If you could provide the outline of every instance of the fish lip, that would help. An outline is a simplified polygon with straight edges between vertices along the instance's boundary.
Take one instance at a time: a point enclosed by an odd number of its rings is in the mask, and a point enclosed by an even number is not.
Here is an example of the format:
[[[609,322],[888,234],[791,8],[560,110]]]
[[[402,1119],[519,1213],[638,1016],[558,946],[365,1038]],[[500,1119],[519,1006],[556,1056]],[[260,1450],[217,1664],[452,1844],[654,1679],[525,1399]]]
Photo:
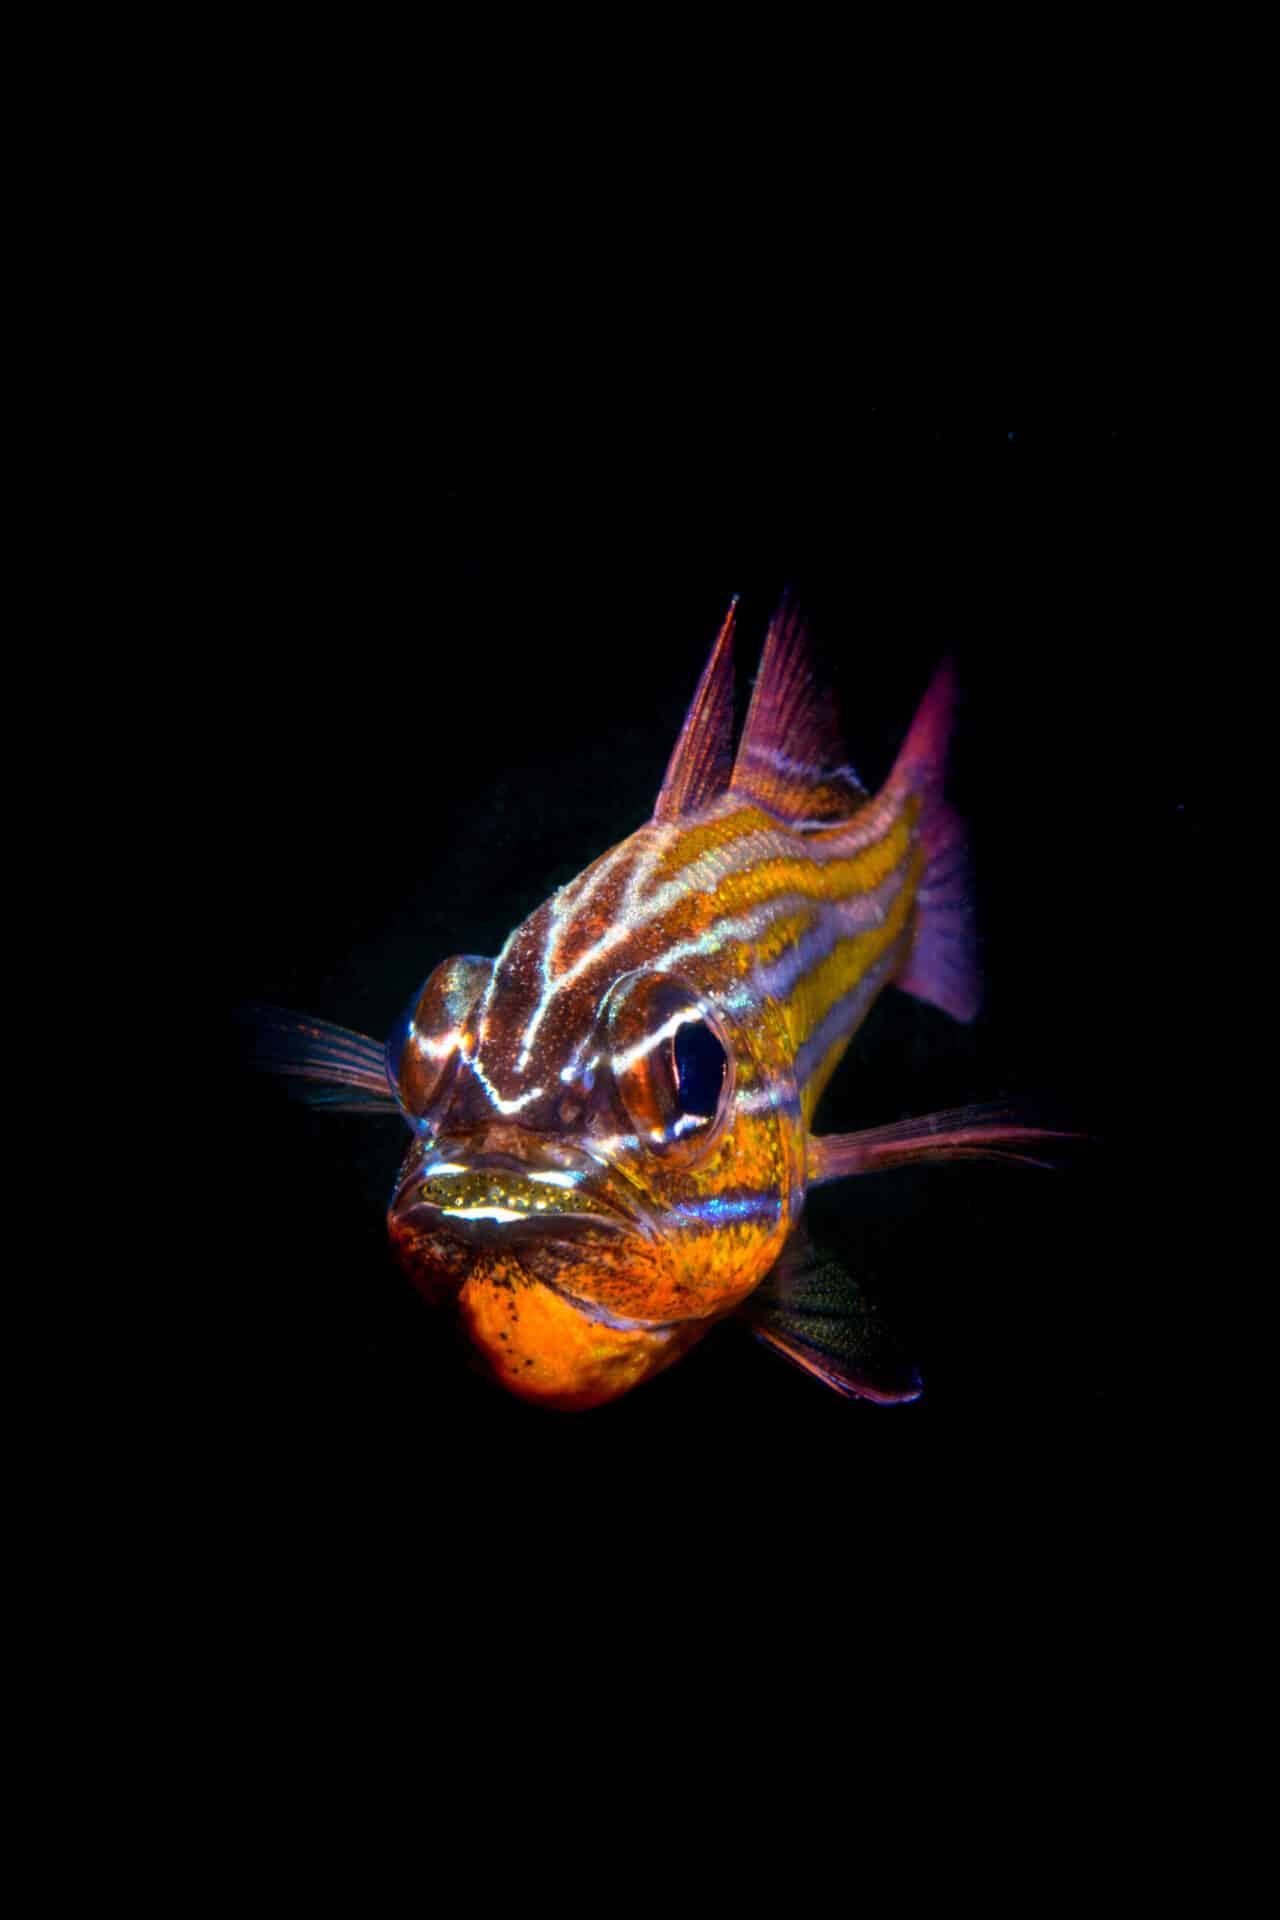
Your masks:
[[[440,1138],[415,1158],[398,1182],[388,1211],[403,1226],[435,1224],[472,1244],[510,1246],[528,1230],[531,1238],[555,1238],[557,1231],[597,1228],[607,1232],[629,1233],[652,1245],[660,1239],[658,1228],[634,1189],[609,1164],[582,1150],[558,1143],[543,1143],[543,1150],[523,1154],[502,1149],[470,1147],[465,1139]],[[542,1216],[531,1214],[518,1220],[466,1219],[420,1196],[412,1197],[414,1186],[430,1173],[431,1164],[452,1163],[478,1174],[505,1172],[528,1178],[544,1174],[575,1172],[581,1180],[583,1193],[593,1202],[593,1209],[576,1212],[569,1205]]]
[[[580,1255],[595,1243],[610,1242],[615,1249],[630,1240],[648,1256],[661,1239],[657,1224],[634,1189],[610,1163],[559,1142],[539,1142],[532,1136],[528,1152],[481,1146],[461,1137],[442,1137],[412,1153],[399,1179],[389,1208],[388,1225],[402,1261],[424,1256],[431,1265],[430,1243],[443,1239],[453,1244],[465,1262],[468,1253],[501,1253],[524,1272],[528,1279],[548,1289],[587,1320],[622,1331],[659,1332],[678,1322],[629,1318],[615,1313],[539,1271],[520,1255],[559,1241]],[[572,1194],[560,1190],[567,1205],[539,1212],[508,1209],[515,1217],[465,1217],[449,1210],[447,1199],[429,1199],[420,1192],[434,1167],[452,1163],[474,1175],[516,1176],[526,1181],[540,1173],[576,1173],[592,1203],[591,1211],[573,1211]]]
[[[521,1242],[561,1238],[587,1240],[591,1230],[609,1235],[642,1237],[625,1217],[615,1211],[586,1213],[558,1212],[542,1216],[532,1214],[499,1220],[481,1215],[472,1219],[420,1197],[406,1202],[399,1196],[390,1209],[400,1232],[442,1231],[466,1245],[516,1251]]]
[[[431,1150],[416,1158],[398,1186],[389,1211],[398,1235],[410,1237],[442,1232],[461,1246],[505,1252],[528,1276],[592,1322],[621,1331],[662,1332],[686,1326],[687,1318],[644,1319],[620,1315],[542,1272],[536,1272],[520,1259],[521,1248],[533,1242],[565,1241],[584,1245],[594,1232],[652,1245],[661,1239],[655,1221],[637,1204],[626,1205],[617,1191],[624,1177],[596,1156],[556,1145],[554,1161],[549,1155],[523,1155],[501,1150],[471,1151],[463,1141],[437,1140]],[[453,1161],[473,1172],[507,1172],[528,1177],[530,1173],[575,1170],[586,1176],[612,1175],[607,1185],[594,1184],[586,1189],[600,1211],[577,1213],[567,1210],[509,1220],[467,1219],[413,1193],[432,1164]],[[626,1201],[632,1200],[633,1183],[626,1183]]]

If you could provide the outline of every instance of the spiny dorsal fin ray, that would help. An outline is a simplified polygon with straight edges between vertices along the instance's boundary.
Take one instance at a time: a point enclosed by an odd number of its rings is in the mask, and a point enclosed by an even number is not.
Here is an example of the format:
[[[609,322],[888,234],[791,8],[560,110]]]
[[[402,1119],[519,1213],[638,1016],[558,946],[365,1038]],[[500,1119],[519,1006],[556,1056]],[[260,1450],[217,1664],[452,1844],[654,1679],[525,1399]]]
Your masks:
[[[654,810],[654,821],[668,821],[694,812],[727,789],[732,768],[734,701],[733,635],[738,597],[735,593],[700,680],[674,748]]]
[[[786,593],[770,624],[731,781],[732,790],[794,825],[810,824],[820,827],[850,816],[866,798],[866,791],[846,761],[833,699],[816,676],[803,616],[793,594]]]

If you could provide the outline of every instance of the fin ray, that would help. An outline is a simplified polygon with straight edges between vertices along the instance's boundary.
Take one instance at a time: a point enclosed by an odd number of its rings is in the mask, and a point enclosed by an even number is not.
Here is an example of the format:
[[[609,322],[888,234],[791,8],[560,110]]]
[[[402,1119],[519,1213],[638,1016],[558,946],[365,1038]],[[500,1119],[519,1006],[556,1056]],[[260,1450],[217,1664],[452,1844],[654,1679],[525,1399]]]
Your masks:
[[[732,776],[731,788],[797,829],[827,827],[852,815],[868,796],[846,761],[833,699],[816,675],[805,623],[795,597],[788,591],[771,620]]]
[[[1016,1107],[995,1102],[945,1110],[849,1134],[808,1139],[808,1184],[815,1185],[843,1178],[915,1164],[974,1159],[999,1159],[1052,1169],[1056,1162],[1037,1153],[1018,1151],[1025,1147],[1048,1149],[1048,1143],[1086,1138],[1077,1132],[1031,1126],[1020,1121]]]
[[[880,1323],[875,1311],[848,1270],[834,1257],[816,1250],[802,1225],[791,1237],[777,1265],[742,1310],[757,1338],[840,1394],[890,1404],[919,1398],[921,1377]]]
[[[652,816],[655,821],[670,821],[700,809],[728,788],[732,766],[734,701],[733,636],[738,596],[734,594],[674,747]]]
[[[942,794],[957,697],[954,663],[948,658],[939,665],[916,714],[887,784],[887,792],[916,793],[921,805],[919,831],[926,862],[917,896],[915,935],[910,955],[895,984],[902,990],[935,1005],[962,1023],[973,1021],[980,1008],[982,993],[979,941],[973,903],[974,893],[967,829]]]
[[[254,1004],[237,1009],[236,1022],[246,1037],[249,1060],[257,1068],[304,1084],[289,1088],[296,1098],[329,1111],[398,1113],[398,1108],[387,1079],[384,1048],[369,1037],[338,1025],[274,1006]]]

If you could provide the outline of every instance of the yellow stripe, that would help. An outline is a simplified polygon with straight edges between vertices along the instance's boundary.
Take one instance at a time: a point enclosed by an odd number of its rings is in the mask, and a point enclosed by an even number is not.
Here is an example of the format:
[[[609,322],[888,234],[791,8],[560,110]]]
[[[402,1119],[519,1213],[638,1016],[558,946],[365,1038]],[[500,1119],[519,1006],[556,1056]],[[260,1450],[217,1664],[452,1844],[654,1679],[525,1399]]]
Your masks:
[[[680,832],[654,869],[649,883],[656,887],[679,876],[706,854],[730,855],[735,847],[753,834],[784,835],[814,848],[831,846],[853,828],[877,830],[881,821],[876,817],[884,812],[884,794],[852,815],[800,836],[793,833],[787,822],[757,806],[749,806]],[[891,836],[905,814],[913,823],[919,808],[914,795],[907,794],[903,808],[885,830]],[[879,837],[869,846],[860,850],[859,858],[873,854],[883,842]],[[826,867],[832,863],[804,862]]]
[[[721,878],[715,889],[716,917],[733,914],[791,892],[815,902],[839,902],[855,894],[873,891],[910,855],[916,806],[914,802],[895,819],[885,837],[851,858],[820,863],[797,857],[775,857]]]
[[[779,823],[753,806],[736,813],[725,815],[704,825],[685,830],[668,850],[655,870],[654,883],[659,884],[673,878],[707,852],[726,850],[749,833],[757,831],[779,830]]]
[[[785,1005],[785,1013],[794,1048],[798,1051],[838,1001],[845,996],[903,932],[913,907],[921,860],[916,861],[916,870],[896,895],[882,924],[839,941],[828,955],[798,981]]]
[[[753,972],[757,966],[766,965],[780,956],[784,950],[795,944],[812,925],[815,915],[811,908],[782,916],[773,923],[755,940],[738,942],[729,951],[731,972],[740,978]]]

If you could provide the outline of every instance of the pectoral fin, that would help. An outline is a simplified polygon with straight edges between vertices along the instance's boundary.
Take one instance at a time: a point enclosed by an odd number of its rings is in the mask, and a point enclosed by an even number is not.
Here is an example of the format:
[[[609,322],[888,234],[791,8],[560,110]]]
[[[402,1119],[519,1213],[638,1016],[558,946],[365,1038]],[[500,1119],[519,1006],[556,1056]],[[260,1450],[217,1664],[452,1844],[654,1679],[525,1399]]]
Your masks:
[[[369,1037],[334,1024],[274,1006],[250,1004],[236,1009],[234,1017],[246,1063],[268,1072],[289,1078],[292,1095],[308,1104],[326,1111],[394,1115],[399,1111],[387,1080],[384,1048]]]
[[[1017,1108],[1006,1104],[988,1103],[934,1113],[851,1134],[809,1138],[807,1148],[807,1178],[810,1186],[846,1177],[921,1163],[975,1159],[1001,1159],[1043,1167],[1053,1167],[1053,1142],[1084,1138],[1078,1133],[1026,1125],[1019,1119]]]
[[[742,1312],[758,1338],[841,1394],[888,1403],[915,1400],[921,1393],[920,1375],[881,1326],[878,1315],[851,1274],[838,1259],[815,1248],[802,1227],[792,1237],[775,1268],[747,1302]]]

